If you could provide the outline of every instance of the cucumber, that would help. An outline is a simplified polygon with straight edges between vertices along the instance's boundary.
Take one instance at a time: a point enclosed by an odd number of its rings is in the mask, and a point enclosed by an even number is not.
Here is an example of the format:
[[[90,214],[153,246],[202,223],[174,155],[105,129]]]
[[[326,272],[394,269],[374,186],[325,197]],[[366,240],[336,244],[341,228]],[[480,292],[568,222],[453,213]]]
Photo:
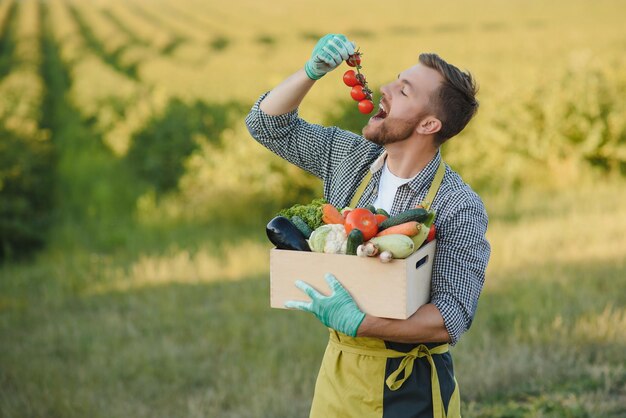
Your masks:
[[[380,208],[376,210],[375,214],[380,214],[384,215],[388,218],[390,218],[391,217],[389,213],[385,210],[382,208]]]
[[[380,252],[387,251],[391,252],[393,258],[400,259],[406,258],[414,252],[415,245],[412,239],[406,235],[398,234],[392,234],[384,236],[371,238],[370,242],[371,242],[378,246]]]
[[[430,227],[434,222],[436,214],[435,211],[431,211],[433,210],[429,211],[429,215],[427,217],[423,222],[426,226]]]
[[[296,215],[291,218],[291,222],[300,230],[306,239],[308,239],[312,233],[313,232],[312,230],[304,220],[300,217]]]
[[[381,231],[392,226],[398,225],[407,222],[411,221],[424,222],[429,215],[429,211],[423,208],[417,208],[405,211],[395,216],[389,218],[382,222],[379,226],[379,231]]]
[[[346,255],[356,255],[357,248],[363,243],[364,239],[362,232],[358,229],[353,229],[350,233],[347,238],[347,242]]]
[[[367,209],[374,214],[376,214],[376,209],[373,205],[369,204],[371,205],[367,205],[366,208]]]

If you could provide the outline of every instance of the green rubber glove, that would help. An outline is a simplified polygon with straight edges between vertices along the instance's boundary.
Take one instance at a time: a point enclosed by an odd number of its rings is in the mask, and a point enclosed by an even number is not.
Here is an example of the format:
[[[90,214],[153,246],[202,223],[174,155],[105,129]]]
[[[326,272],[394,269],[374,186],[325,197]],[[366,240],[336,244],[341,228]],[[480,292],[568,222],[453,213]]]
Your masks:
[[[329,296],[324,296],[311,287],[311,286],[300,280],[296,281],[295,285],[306,293],[312,300],[311,302],[293,301],[287,301],[284,307],[297,309],[313,313],[324,325],[352,337],[356,336],[358,328],[365,317],[365,313],[360,310],[350,295],[334,276],[327,272],[325,279],[333,293]]]
[[[319,40],[314,49],[310,58],[305,64],[304,68],[308,77],[313,80],[318,80],[328,72],[336,68],[351,55],[355,52],[355,45],[351,42],[342,34],[327,34]]]

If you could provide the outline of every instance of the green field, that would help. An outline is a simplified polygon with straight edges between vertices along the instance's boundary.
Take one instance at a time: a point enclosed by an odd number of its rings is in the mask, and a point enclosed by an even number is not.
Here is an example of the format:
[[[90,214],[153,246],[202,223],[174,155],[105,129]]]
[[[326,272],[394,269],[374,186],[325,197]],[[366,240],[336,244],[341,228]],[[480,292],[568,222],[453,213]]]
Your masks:
[[[479,114],[465,132],[445,146],[444,157],[484,199],[490,218],[488,235],[493,252],[474,325],[453,350],[465,417],[626,417],[626,112],[625,3],[618,0],[580,1],[452,1],[439,4],[397,1],[346,3],[242,0],[231,4],[219,2],[147,0],[0,0],[0,417],[306,417],[326,339],[326,329],[308,314],[269,309],[268,249],[263,226],[279,208],[321,195],[319,181],[280,160],[251,139],[242,120],[258,96],[301,67],[319,36],[329,32],[346,33],[364,51],[363,68],[372,87],[378,88],[415,62],[419,52],[433,51],[475,74],[481,87]],[[319,81],[301,107],[300,114],[311,121],[359,131],[365,120],[356,113],[338,70]]]

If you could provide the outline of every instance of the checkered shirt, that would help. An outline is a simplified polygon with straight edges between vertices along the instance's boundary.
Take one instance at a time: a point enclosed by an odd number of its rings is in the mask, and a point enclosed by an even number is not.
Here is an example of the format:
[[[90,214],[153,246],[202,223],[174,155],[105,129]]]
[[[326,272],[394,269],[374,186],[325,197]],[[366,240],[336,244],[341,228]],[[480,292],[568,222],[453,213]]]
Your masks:
[[[431,207],[436,213],[437,246],[433,265],[431,289],[431,301],[440,311],[453,345],[457,342],[462,333],[469,329],[475,314],[479,297],[484,283],[485,271],[490,255],[490,245],[485,237],[488,219],[482,200],[447,164],[444,178]],[[386,155],[384,148],[369,141],[357,134],[334,127],[325,127],[309,123],[298,117],[298,110],[277,116],[269,115],[260,110],[259,105],[268,93],[264,93],[253,106],[246,119],[248,130],[254,139],[276,154],[321,179],[324,186],[324,198],[339,209],[348,205],[369,168],[373,175],[358,203],[359,208],[375,201]],[[408,209],[413,208],[425,198],[441,159],[440,151],[409,183],[398,187],[390,213],[392,216]]]

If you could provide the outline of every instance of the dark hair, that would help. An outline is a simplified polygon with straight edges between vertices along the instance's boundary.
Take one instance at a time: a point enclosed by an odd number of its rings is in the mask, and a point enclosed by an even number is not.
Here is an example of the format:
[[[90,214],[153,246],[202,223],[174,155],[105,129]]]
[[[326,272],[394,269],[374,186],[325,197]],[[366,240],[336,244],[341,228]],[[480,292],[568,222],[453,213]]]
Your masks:
[[[469,72],[463,72],[453,65],[449,64],[436,54],[432,53],[424,53],[419,56],[420,63],[439,72],[443,78],[443,82],[431,98],[431,102],[436,115],[442,121],[442,128],[435,136],[435,142],[440,145],[450,138],[461,132],[477,111],[479,104],[475,97],[478,90],[475,80]]]

